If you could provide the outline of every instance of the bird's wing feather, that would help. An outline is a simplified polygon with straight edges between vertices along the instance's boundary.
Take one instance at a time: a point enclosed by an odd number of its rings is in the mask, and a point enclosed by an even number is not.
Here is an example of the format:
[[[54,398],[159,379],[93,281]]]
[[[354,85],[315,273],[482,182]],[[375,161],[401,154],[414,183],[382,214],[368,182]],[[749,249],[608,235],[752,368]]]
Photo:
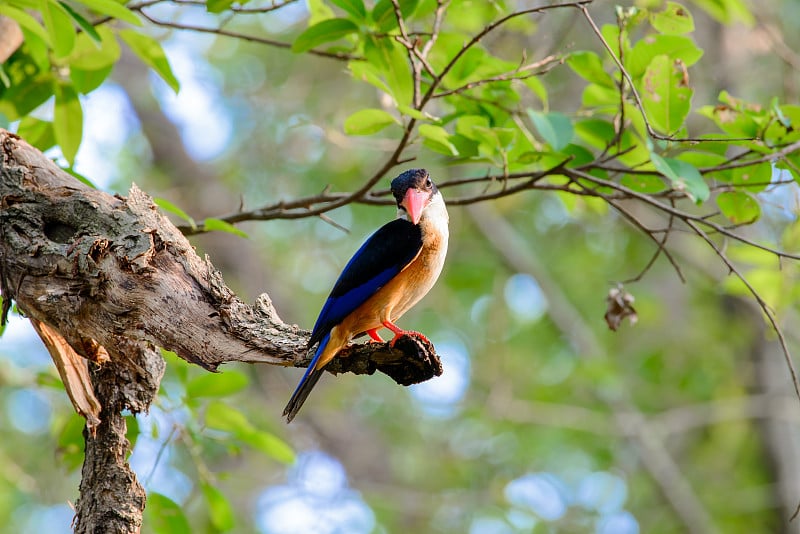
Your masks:
[[[404,219],[395,219],[379,229],[364,243],[347,264],[333,288],[316,321],[309,343],[311,347],[323,338],[335,325],[339,323],[407,266],[419,253],[423,243],[420,227]]]

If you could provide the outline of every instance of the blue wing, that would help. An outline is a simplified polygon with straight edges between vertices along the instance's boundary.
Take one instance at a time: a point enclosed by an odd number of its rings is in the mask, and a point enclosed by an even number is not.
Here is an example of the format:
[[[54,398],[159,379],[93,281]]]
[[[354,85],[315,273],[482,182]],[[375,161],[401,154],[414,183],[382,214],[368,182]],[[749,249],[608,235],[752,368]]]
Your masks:
[[[396,219],[381,227],[364,243],[347,264],[333,288],[318,317],[309,342],[309,347],[323,339],[330,330],[393,278],[417,256],[422,247],[422,235],[419,226],[404,219]]]

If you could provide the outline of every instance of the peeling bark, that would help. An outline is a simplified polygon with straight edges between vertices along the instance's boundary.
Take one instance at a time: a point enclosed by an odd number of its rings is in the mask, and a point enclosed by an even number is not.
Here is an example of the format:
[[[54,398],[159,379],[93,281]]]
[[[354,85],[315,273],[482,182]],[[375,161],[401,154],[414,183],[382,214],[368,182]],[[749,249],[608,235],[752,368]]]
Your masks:
[[[73,352],[89,361],[91,382],[88,386],[85,369],[65,382],[71,396],[84,395],[75,408],[94,415],[86,435],[86,449],[75,526],[77,532],[138,532],[146,495],[125,460],[128,447],[123,409],[136,413],[147,411],[159,387],[165,364],[157,348],[172,350],[180,357],[214,372],[220,364],[233,361],[304,367],[311,361],[306,349],[308,332],[282,321],[265,293],[251,306],[237,298],[207,258],[201,260],[185,237],[159,212],[149,197],[133,185],[127,198],[98,191],[84,185],[15,135],[0,129],[0,288],[3,297],[2,318],[4,322],[13,298],[21,312],[34,321],[55,360],[69,367]],[[393,348],[386,344],[354,345],[325,368],[333,373],[371,374],[380,370],[405,386],[442,374],[441,364],[432,346],[405,336]],[[100,407],[98,424],[91,390]]]

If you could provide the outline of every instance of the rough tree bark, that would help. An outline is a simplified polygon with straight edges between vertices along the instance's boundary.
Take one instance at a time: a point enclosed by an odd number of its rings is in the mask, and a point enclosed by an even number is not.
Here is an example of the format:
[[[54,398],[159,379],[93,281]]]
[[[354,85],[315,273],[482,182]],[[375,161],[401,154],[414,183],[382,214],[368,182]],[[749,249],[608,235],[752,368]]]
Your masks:
[[[18,137],[0,129],[0,287],[4,322],[13,299],[22,313],[30,319],[51,354],[75,408],[87,418],[85,456],[75,522],[76,532],[139,532],[146,494],[125,461],[127,448],[125,421],[119,413],[126,409],[134,413],[147,411],[158,389],[165,366],[157,347],[172,350],[184,359],[214,372],[221,363],[234,361],[304,367],[308,365],[307,332],[280,319],[266,294],[260,296],[252,307],[236,297],[208,260],[199,258],[186,238],[158,211],[150,198],[133,185],[127,198],[94,190],[75,179]],[[441,365],[433,347],[411,337],[402,337],[394,347],[378,343],[352,346],[326,368],[333,373],[373,374],[377,369],[404,386],[441,375]]]

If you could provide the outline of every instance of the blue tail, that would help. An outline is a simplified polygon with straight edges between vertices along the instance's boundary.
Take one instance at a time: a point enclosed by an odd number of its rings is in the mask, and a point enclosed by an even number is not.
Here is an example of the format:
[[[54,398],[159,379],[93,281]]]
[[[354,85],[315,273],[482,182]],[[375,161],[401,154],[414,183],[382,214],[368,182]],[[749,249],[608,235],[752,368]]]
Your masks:
[[[324,372],[322,369],[315,369],[317,363],[323,351],[330,339],[330,333],[328,333],[320,342],[314,356],[305,373],[284,410],[283,414],[287,419],[287,423],[291,422],[302,406],[308,396]]]

